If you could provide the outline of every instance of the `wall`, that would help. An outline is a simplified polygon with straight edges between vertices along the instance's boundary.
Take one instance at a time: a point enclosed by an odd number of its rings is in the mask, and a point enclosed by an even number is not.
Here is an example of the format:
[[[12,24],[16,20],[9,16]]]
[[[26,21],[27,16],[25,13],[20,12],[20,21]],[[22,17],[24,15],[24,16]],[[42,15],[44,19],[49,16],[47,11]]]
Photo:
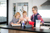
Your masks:
[[[9,20],[8,22],[10,22],[12,20],[13,16],[13,3],[25,2],[28,2],[28,6],[29,4],[28,9],[28,15],[29,13],[28,17],[31,18],[29,17],[33,14],[32,11],[32,7],[36,5],[37,6],[39,7],[42,3],[46,2],[48,0],[24,0],[26,1],[22,0],[9,0],[9,18],[8,16]]]
[[[41,5],[42,4],[48,0],[33,0],[33,6],[36,6],[34,5],[38,6],[39,9]],[[50,18],[43,18],[44,21],[49,22],[50,22]],[[47,6],[42,7],[45,8]],[[49,9],[49,6],[48,7]]]
[[[12,19],[13,13],[13,9],[11,8],[13,8],[12,4],[13,6],[12,1],[13,0],[9,0],[9,6],[8,17],[8,21],[9,23]]]
[[[42,4],[48,0],[33,0],[33,7],[34,5],[38,6]]]
[[[1,1],[7,1],[5,0],[0,0]]]

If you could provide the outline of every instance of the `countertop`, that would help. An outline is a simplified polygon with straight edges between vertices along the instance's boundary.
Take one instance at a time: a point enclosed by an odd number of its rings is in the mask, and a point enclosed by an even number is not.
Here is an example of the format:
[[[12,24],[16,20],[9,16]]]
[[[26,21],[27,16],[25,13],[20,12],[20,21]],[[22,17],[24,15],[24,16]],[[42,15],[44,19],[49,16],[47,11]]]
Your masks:
[[[50,29],[42,29],[33,27],[29,28],[27,28],[19,26],[14,27],[10,26],[6,26],[4,27],[0,27],[2,29],[8,29],[19,30],[24,31],[35,32],[46,32],[44,33],[49,32],[50,32]]]

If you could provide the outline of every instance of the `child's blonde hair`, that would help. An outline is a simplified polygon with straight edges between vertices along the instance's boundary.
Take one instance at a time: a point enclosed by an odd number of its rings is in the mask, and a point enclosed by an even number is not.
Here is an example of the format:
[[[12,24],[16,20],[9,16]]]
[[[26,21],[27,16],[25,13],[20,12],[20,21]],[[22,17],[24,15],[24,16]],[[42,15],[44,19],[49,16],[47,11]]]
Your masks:
[[[28,14],[27,13],[26,11],[23,11],[23,15],[24,13]]]
[[[20,13],[18,11],[14,16],[16,19],[16,16],[20,15]]]

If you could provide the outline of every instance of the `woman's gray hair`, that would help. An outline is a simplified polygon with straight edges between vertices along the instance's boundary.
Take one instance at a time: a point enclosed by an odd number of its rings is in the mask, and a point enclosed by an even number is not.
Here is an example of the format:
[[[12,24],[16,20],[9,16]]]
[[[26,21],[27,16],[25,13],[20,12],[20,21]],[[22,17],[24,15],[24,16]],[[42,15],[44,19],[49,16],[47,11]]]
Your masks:
[[[38,10],[37,6],[33,6],[32,9],[34,8],[34,10]]]

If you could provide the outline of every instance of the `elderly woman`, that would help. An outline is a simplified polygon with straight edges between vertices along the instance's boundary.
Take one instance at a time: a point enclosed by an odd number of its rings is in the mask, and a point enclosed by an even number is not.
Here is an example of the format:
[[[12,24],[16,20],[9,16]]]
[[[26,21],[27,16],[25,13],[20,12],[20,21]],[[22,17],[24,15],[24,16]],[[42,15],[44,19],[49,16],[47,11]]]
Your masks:
[[[37,12],[38,10],[37,6],[33,6],[32,9],[33,14],[34,13],[31,17],[31,21],[35,22],[34,23],[34,26],[35,28],[36,20],[41,20],[41,21],[40,25],[44,24],[44,22],[39,13]]]

